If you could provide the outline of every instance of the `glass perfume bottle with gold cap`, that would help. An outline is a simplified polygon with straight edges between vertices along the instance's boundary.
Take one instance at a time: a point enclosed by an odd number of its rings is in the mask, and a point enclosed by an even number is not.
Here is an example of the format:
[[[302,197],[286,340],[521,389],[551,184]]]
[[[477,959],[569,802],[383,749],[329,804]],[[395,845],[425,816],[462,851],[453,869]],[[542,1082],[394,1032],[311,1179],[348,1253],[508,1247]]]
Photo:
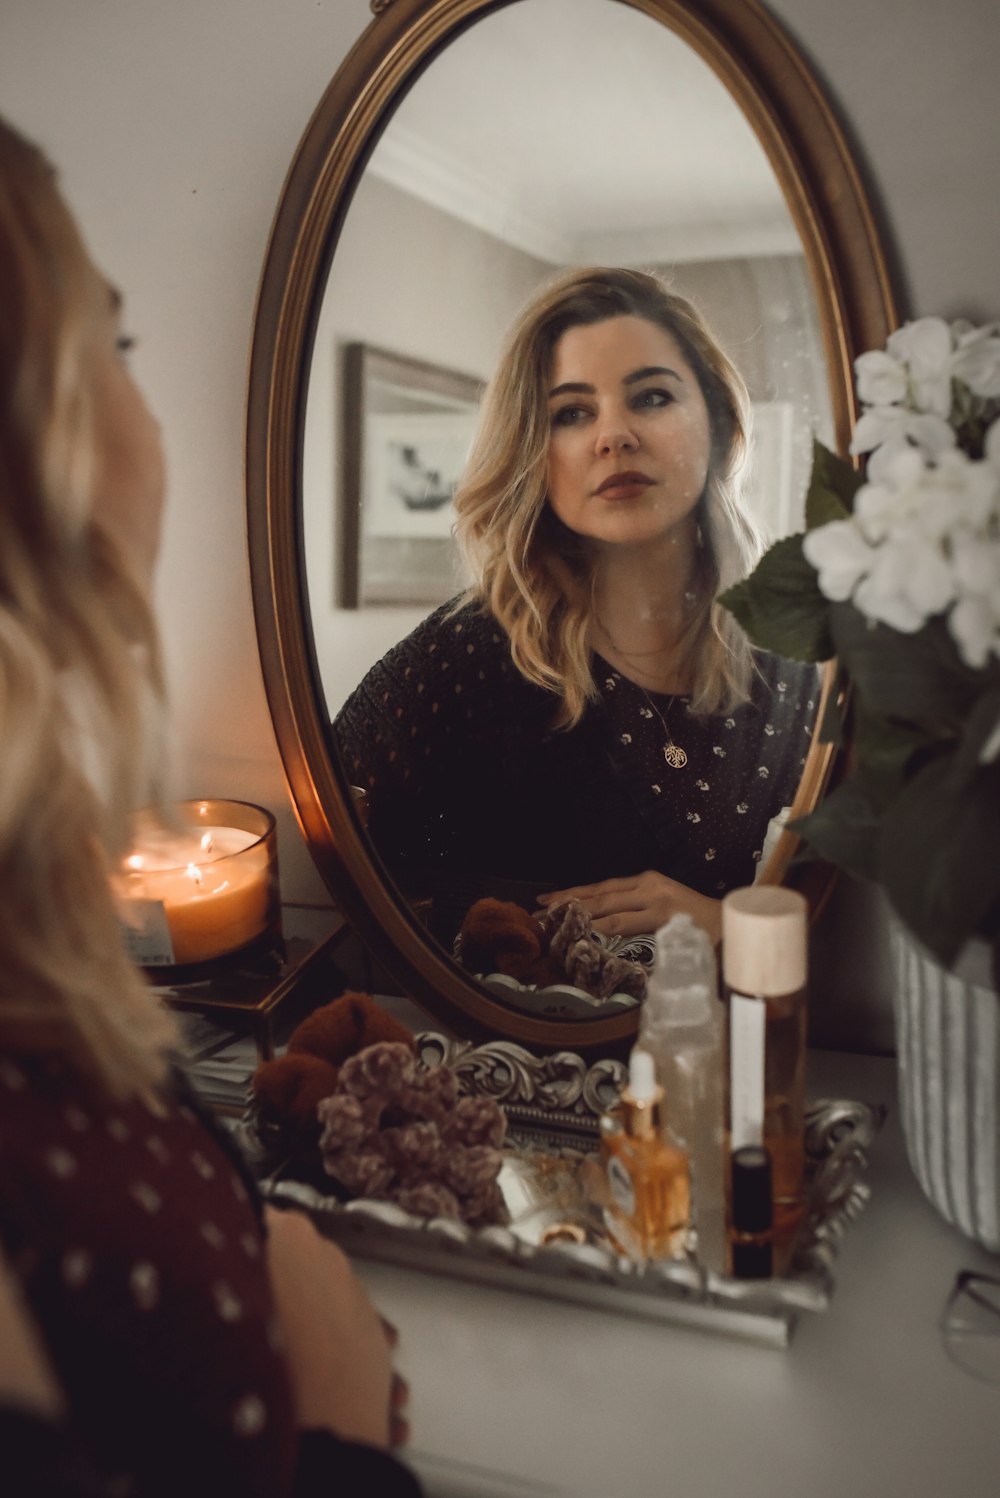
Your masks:
[[[663,1089],[656,1083],[652,1056],[637,1046],[630,1055],[628,1087],[622,1093],[619,1106],[605,1114],[601,1123],[601,1156],[607,1183],[607,1201],[604,1209],[605,1227],[617,1247],[635,1261],[685,1256],[690,1216],[690,1189],[687,1157],[684,1152],[664,1142],[662,1135]]]

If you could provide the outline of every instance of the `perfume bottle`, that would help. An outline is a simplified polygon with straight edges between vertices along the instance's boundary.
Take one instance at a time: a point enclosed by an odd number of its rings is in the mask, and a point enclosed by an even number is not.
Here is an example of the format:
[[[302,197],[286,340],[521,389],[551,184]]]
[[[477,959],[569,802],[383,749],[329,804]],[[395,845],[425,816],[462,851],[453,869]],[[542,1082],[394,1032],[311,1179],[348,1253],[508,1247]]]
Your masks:
[[[657,931],[655,957],[640,1018],[639,1044],[653,1056],[657,1082],[664,1088],[664,1140],[688,1154],[692,1203],[691,1245],[700,1263],[722,1274],[726,1270],[723,1009],[718,997],[716,957],[710,938],[686,913],[679,913]]]
[[[771,1159],[775,1257],[783,1262],[804,1216],[805,1198],[804,1108],[806,1055],[807,902],[799,892],[775,886],[756,886],[731,892],[723,899],[723,976],[729,1011],[729,1112],[730,1148],[734,1153],[746,1146],[764,1146]]]
[[[605,1114],[601,1122],[601,1157],[607,1181],[607,1203],[604,1209],[605,1227],[617,1247],[637,1262],[666,1257],[682,1257],[686,1254],[690,1201],[688,1166],[684,1152],[665,1143],[661,1137],[663,1089],[656,1083],[652,1058],[637,1045],[630,1055],[628,1086],[621,1095],[620,1106]]]

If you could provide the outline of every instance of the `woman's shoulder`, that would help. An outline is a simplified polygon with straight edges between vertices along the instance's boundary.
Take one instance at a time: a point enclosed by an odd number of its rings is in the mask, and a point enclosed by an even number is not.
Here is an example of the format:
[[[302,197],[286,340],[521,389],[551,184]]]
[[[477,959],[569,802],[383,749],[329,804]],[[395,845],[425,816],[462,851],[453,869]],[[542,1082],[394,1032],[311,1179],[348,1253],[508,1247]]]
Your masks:
[[[814,663],[793,660],[764,650],[755,650],[753,654],[754,668],[752,699],[762,705],[775,701],[786,701],[790,703],[804,703],[810,700],[818,700],[822,679],[822,668]]]
[[[475,599],[463,601],[461,596],[443,604],[426,617],[409,636],[407,640],[470,653],[470,649],[489,651],[505,657],[509,655],[509,640],[503,628],[484,604]]]
[[[477,602],[463,603],[457,599],[439,606],[385,654],[368,675],[368,686],[404,681],[415,674],[420,678],[446,676],[451,680],[470,678],[496,682],[497,676],[513,669],[508,638],[499,623]]]

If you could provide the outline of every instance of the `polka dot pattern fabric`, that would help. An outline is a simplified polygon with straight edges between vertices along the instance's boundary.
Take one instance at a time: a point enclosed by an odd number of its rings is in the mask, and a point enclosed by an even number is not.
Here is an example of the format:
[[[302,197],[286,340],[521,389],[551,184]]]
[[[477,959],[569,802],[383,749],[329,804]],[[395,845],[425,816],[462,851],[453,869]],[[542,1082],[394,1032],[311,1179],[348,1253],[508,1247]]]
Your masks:
[[[570,732],[553,729],[554,697],[526,681],[515,668],[504,632],[475,606],[438,609],[369,672],[335,720],[334,733],[348,779],[370,791],[369,830],[376,847],[406,891],[419,896],[462,884],[466,900],[511,886],[557,888],[655,869],[713,897],[753,881],[769,820],[793,800],[819,702],[817,669],[760,654],[751,700],[729,715],[695,717],[683,698],[651,697],[595,655],[594,674],[601,697]],[[671,737],[686,750],[687,763],[676,770],[663,757]]]
[[[10,1059],[0,1062],[0,1237],[81,1426],[93,1439],[92,1459],[118,1493],[271,1495],[291,1491],[296,1445],[291,1394],[264,1265],[263,1230],[242,1174],[221,1144],[184,1102],[108,1104],[94,1095],[61,1063]]]

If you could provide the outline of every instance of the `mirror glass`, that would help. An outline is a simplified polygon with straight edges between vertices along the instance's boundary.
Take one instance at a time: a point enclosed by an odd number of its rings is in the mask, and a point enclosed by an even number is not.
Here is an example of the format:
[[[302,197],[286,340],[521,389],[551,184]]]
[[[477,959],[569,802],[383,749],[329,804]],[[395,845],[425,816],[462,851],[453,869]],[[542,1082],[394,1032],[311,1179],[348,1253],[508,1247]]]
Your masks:
[[[753,438],[742,498],[769,540],[799,528],[814,436],[833,444],[829,384],[818,311],[803,248],[776,176],[744,114],[712,69],[678,36],[643,12],[603,0],[521,0],[480,19],[439,52],[391,114],[353,193],[323,293],[309,377],[303,453],[304,555],[307,597],[326,721],[332,721],[369,668],[466,583],[452,539],[452,497],[474,429],[478,402],[507,330],[526,300],[562,270],[591,263],[654,270],[699,309],[747,384],[753,407]],[[635,995],[581,995],[575,983],[545,984],[543,1001],[508,973],[490,984],[499,1000],[553,1017],[580,1018],[634,1006]],[[464,909],[484,892],[504,896],[537,871],[508,862],[489,886],[463,881],[438,902],[431,930],[448,948]],[[809,744],[818,692],[803,694],[798,764]],[[622,955],[648,961],[649,947],[640,945]]]
[[[746,493],[750,507],[771,539],[799,528],[813,436],[833,445],[829,384],[816,304],[803,249],[775,174],[745,115],[711,68],[678,36],[643,12],[604,0],[521,0],[477,21],[436,56],[393,112],[360,179],[340,234],[322,302],[309,380],[303,455],[304,549],[310,615],[327,716],[332,719],[369,666],[463,584],[451,540],[450,494],[468,444],[478,392],[493,370],[503,335],[532,294],[564,268],[592,263],[654,269],[697,306],[748,384],[754,410],[754,443]]]

